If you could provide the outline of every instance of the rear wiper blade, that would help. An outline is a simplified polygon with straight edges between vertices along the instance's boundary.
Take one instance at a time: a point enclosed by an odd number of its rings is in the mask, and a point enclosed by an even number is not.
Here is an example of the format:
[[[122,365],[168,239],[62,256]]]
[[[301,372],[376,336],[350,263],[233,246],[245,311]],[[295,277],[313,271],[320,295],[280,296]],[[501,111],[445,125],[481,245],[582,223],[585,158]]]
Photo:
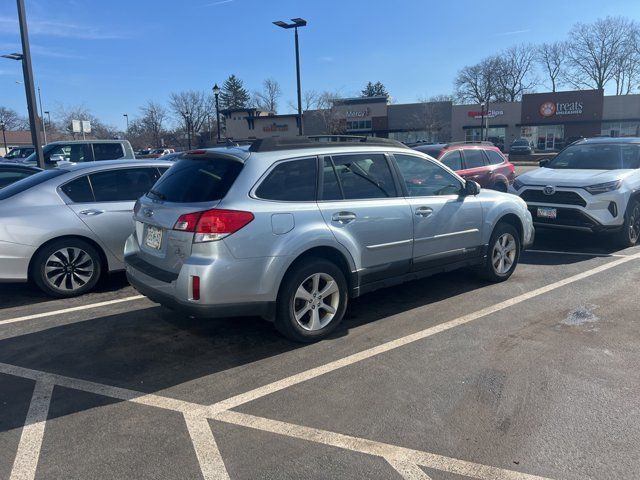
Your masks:
[[[166,196],[160,192],[159,192],[156,190],[151,189],[148,193],[149,193],[155,196],[161,200],[165,200],[166,198]]]

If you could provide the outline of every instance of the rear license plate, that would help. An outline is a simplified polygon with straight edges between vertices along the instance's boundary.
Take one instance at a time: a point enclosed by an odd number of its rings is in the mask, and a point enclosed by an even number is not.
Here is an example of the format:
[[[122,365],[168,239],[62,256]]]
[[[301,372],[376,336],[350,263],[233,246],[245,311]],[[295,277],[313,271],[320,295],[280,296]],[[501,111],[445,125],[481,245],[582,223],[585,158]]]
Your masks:
[[[151,225],[147,225],[146,229],[145,238],[144,242],[147,247],[158,250],[161,248],[163,232],[162,229]]]
[[[541,218],[554,219],[558,218],[557,217],[557,209],[553,208],[539,207],[537,210],[537,216]]]

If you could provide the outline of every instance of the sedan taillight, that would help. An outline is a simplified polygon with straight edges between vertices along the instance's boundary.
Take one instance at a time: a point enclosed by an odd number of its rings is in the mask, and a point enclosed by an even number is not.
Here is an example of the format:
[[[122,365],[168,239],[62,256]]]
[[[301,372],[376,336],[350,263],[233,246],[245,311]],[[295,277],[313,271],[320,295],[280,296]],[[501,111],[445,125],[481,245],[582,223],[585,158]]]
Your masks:
[[[250,212],[218,209],[206,210],[208,211],[197,212],[181,215],[174,226],[174,230],[176,230],[195,233],[194,238],[194,243],[208,242],[218,240],[239,230],[248,224],[254,219],[254,215]]]

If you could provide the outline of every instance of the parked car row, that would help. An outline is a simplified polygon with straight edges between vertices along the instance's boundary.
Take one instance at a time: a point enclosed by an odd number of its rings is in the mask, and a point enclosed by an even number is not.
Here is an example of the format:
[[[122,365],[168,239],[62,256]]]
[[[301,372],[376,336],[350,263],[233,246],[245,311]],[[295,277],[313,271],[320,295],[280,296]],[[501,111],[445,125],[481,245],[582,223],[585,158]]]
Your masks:
[[[186,152],[174,163],[160,160],[82,162],[39,171],[0,190],[0,281],[34,281],[45,293],[62,298],[90,291],[104,272],[126,269],[128,279],[135,288],[155,302],[197,316],[260,315],[271,320],[284,335],[298,341],[313,341],[327,336],[341,321],[349,299],[387,286],[462,267],[472,267],[489,281],[504,281],[514,273],[521,252],[534,242],[534,225],[615,232],[618,243],[627,246],[635,244],[640,236],[640,139],[592,139],[574,143],[541,168],[519,177],[509,188],[516,195],[481,188],[475,181],[458,175],[447,164],[447,154],[457,153],[463,168],[470,151],[488,161],[495,151],[488,145],[445,145],[432,153],[438,160],[391,140],[364,137],[358,141],[331,143],[298,138],[257,140],[250,146],[235,146]]]

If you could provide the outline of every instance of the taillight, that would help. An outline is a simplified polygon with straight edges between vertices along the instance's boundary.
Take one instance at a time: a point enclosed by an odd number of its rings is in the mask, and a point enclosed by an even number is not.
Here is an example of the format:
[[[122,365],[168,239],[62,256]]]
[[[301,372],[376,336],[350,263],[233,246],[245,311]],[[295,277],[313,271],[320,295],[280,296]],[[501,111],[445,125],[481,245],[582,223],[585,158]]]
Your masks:
[[[193,276],[191,277],[192,281],[192,299],[195,300],[200,300],[200,277],[198,276]]]
[[[194,242],[198,243],[218,240],[239,230],[248,224],[254,219],[254,215],[250,212],[218,209],[214,209],[206,211],[190,213],[180,216],[173,229],[189,232],[194,232]]]

